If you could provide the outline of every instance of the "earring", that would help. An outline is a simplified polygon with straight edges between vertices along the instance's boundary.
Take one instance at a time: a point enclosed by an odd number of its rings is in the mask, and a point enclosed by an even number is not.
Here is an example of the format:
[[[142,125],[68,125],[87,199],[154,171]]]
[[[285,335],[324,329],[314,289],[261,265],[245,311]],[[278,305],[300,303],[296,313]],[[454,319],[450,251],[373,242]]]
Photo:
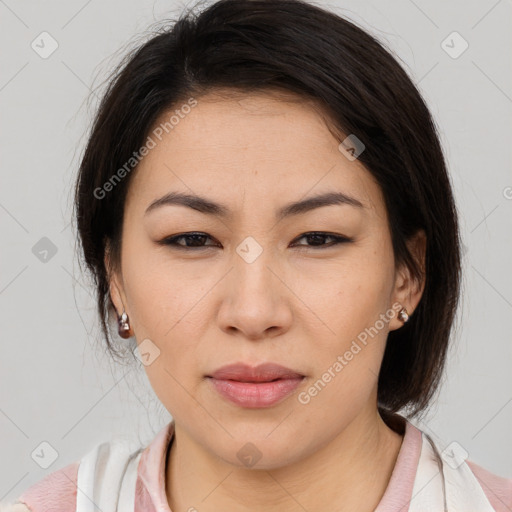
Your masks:
[[[118,331],[120,336],[125,339],[130,338],[132,334],[131,329],[129,323],[128,315],[126,313],[123,308],[123,312],[121,316],[119,317],[118,322]]]
[[[399,311],[398,316],[398,318],[404,323],[406,323],[409,319],[409,315],[405,307],[404,307]]]

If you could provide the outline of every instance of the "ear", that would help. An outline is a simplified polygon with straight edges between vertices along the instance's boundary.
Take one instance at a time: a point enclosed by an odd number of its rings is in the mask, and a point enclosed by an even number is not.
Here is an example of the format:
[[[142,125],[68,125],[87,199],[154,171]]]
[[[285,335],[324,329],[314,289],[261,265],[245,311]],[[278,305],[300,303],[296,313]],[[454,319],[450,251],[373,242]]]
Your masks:
[[[418,278],[412,274],[410,270],[404,262],[398,269],[395,274],[395,285],[392,298],[392,304],[398,303],[407,310],[410,317],[416,308],[422,296],[425,285],[426,236],[424,230],[418,230],[406,243],[408,248],[420,271],[420,277]],[[394,330],[403,326],[403,322],[398,317],[398,308],[395,315],[390,321],[390,330]]]
[[[111,257],[110,245],[107,241],[105,252],[104,263],[109,284],[110,297],[119,316],[123,310],[123,306],[126,302],[124,294],[124,289],[122,285],[122,281],[119,277],[117,271],[114,269]]]

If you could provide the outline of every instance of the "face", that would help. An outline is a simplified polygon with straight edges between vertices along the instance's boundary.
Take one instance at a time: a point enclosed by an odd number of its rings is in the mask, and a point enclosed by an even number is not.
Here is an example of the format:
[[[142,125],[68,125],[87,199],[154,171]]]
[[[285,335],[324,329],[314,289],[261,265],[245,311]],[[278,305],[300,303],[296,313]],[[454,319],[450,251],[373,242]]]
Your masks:
[[[412,293],[407,270],[396,268],[381,188],[358,160],[348,159],[314,107],[304,102],[291,102],[263,93],[229,98],[209,95],[199,98],[196,106],[159,139],[134,171],[125,206],[120,269],[111,277],[111,295],[118,312],[125,308],[140,349],[148,354],[147,375],[156,394],[175,420],[176,429],[210,454],[241,467],[241,455],[251,441],[263,455],[254,468],[275,468],[297,461],[325,445],[358,418],[376,414],[377,379],[389,330],[400,327],[397,302],[412,310],[420,297]],[[276,384],[227,384],[208,377],[225,365],[242,362],[250,366],[271,362],[299,373],[301,379],[282,379]],[[148,210],[151,204],[169,193],[198,196],[222,207],[161,202]],[[340,199],[329,204],[314,202],[288,209],[289,205],[334,192]],[[218,390],[223,384],[236,396],[233,400]],[[164,114],[154,127],[169,119],[173,112]]]

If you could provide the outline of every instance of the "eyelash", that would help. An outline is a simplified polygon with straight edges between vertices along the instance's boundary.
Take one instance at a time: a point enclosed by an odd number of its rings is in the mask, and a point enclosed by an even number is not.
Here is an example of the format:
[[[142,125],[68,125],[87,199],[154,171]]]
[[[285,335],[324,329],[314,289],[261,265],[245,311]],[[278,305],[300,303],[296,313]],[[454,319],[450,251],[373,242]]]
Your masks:
[[[212,245],[206,246],[190,247],[178,244],[177,241],[181,239],[189,239],[197,236],[211,238],[207,233],[198,232],[189,233],[168,237],[157,243],[162,245],[171,246],[179,250],[202,250],[211,247],[216,247]],[[332,247],[340,244],[352,242],[353,239],[346,237],[323,232],[307,232],[294,239],[297,240],[310,236],[319,236],[333,239],[332,243],[328,245],[316,246],[299,245],[300,248],[316,248],[323,249]]]

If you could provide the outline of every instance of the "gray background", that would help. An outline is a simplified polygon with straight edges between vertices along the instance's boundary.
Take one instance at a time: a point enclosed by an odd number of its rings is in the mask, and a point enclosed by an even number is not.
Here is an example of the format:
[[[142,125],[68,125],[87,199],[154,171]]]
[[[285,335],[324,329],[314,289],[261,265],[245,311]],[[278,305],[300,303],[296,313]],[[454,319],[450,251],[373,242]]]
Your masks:
[[[0,389],[0,501],[12,500],[43,476],[79,459],[97,443],[119,437],[147,443],[171,418],[151,390],[142,366],[124,367],[112,365],[94,340],[98,337],[92,290],[76,263],[74,227],[70,225],[73,181],[97,97],[86,103],[91,87],[99,85],[135,38],[153,22],[179,13],[184,4],[167,1],[28,1],[0,0],[1,65],[0,69],[1,149],[0,226],[1,230],[0,313],[1,328]],[[416,425],[436,436],[443,448],[456,440],[469,454],[469,459],[502,476],[512,477],[512,374],[511,370],[512,288],[512,235],[511,112],[511,0],[449,1],[435,0],[359,1],[317,2],[345,16],[371,31],[399,56],[424,95],[440,128],[460,211],[465,253],[464,295],[444,384],[431,413]],[[30,45],[45,30],[59,43],[56,52],[43,59]],[[57,459],[45,470],[30,457],[46,441],[57,451]],[[441,44],[455,30],[470,46],[454,59]],[[57,249],[42,261],[41,245],[46,236]],[[452,54],[462,48],[460,39],[448,39]]]

